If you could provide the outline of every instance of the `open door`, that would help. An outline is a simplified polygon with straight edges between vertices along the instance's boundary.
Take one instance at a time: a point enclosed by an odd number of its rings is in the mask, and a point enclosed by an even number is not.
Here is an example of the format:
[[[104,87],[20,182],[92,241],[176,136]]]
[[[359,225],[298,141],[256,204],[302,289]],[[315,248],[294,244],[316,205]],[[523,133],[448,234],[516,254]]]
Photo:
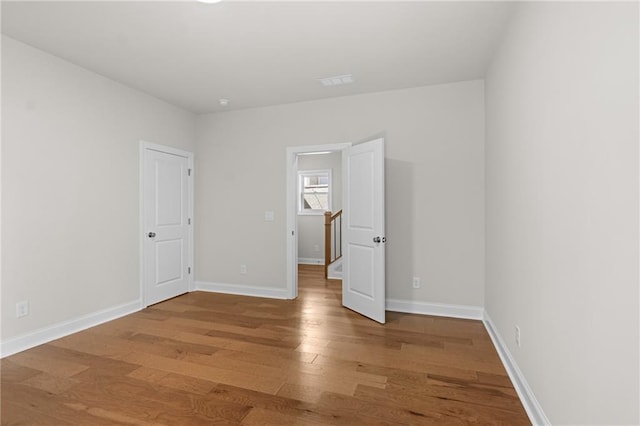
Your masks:
[[[343,152],[343,217],[343,278],[342,301],[344,306],[378,322],[385,324],[385,260],[384,173],[384,139],[380,138],[346,148]]]

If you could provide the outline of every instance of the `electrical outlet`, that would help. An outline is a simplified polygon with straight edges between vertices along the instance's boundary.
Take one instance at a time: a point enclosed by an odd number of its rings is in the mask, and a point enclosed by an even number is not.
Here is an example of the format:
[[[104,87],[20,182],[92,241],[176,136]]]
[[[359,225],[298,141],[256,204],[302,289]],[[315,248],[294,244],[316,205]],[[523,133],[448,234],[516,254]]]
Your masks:
[[[413,277],[412,285],[414,289],[419,289],[421,286],[421,282],[419,277]]]
[[[247,272],[247,266],[243,264],[244,265],[240,265],[240,274],[246,274]]]
[[[521,347],[521,332],[520,327],[516,325],[515,328],[515,341],[517,346],[520,347]]]
[[[313,247],[313,251],[316,252],[320,252],[320,248],[319,245],[314,245]]]
[[[29,302],[27,301],[23,301],[16,303],[16,318],[24,317],[25,316],[29,314]]]

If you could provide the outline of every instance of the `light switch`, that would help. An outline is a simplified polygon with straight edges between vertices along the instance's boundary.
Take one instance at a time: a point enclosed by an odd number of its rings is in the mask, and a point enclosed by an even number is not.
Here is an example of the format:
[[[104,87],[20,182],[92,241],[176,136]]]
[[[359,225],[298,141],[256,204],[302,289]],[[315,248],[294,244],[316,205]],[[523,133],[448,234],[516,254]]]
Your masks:
[[[264,216],[264,220],[267,221],[274,221],[274,212],[272,211],[265,211]]]

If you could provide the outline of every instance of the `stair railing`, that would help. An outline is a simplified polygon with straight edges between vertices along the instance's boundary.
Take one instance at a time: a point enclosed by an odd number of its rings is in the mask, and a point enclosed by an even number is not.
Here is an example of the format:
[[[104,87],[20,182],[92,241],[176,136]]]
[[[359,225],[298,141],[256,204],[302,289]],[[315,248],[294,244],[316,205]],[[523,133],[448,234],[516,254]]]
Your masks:
[[[329,211],[324,212],[325,224],[325,279],[328,278],[329,265],[342,257],[342,209],[334,214]]]

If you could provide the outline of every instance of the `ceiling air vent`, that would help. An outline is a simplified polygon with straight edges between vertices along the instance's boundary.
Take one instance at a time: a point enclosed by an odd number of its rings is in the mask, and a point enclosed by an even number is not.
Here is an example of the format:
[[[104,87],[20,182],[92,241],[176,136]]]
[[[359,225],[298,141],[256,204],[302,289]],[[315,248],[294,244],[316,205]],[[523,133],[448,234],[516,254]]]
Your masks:
[[[346,75],[342,75],[324,78],[318,79],[319,82],[325,87],[349,84],[353,83],[354,81],[353,75],[349,74]]]

